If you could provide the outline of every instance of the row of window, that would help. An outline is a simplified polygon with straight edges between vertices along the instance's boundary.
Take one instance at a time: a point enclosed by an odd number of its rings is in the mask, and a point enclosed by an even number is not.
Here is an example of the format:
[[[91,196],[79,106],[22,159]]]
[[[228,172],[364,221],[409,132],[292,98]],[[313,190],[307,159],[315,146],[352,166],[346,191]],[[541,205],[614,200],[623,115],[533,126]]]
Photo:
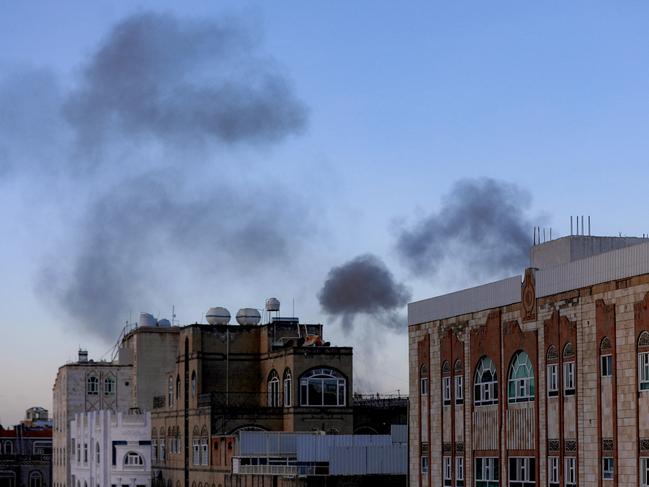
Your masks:
[[[529,487],[536,485],[536,472],[535,465],[536,459],[532,457],[509,457],[509,487]],[[475,473],[476,487],[499,487],[499,463],[497,457],[477,457],[475,461]],[[550,456],[548,460],[548,481],[549,487],[560,487],[559,467],[560,457]],[[564,481],[564,487],[576,487],[576,457],[566,457],[564,465],[565,470]],[[464,487],[464,457],[455,457],[455,487]],[[443,456],[443,473],[444,487],[452,487],[452,460],[450,456]],[[603,457],[602,462],[602,480],[612,480],[614,476],[614,459],[610,457]],[[649,479],[649,458],[643,458],[641,466],[642,482],[644,487]],[[428,456],[424,454],[421,458],[421,474],[429,474]]]
[[[346,380],[340,372],[330,368],[311,369],[300,377],[299,402],[300,406],[316,406],[341,407],[346,405]],[[283,379],[283,401],[280,400],[280,385],[278,373],[274,370],[269,374],[267,385],[267,403],[269,407],[290,407],[292,403],[291,391],[292,387],[292,376],[290,370],[286,368]]]
[[[100,382],[98,377],[92,375],[87,378],[86,387],[86,393],[89,395],[98,395]],[[116,382],[114,378],[110,377],[106,377],[103,382],[103,391],[104,395],[115,395],[115,386]]]

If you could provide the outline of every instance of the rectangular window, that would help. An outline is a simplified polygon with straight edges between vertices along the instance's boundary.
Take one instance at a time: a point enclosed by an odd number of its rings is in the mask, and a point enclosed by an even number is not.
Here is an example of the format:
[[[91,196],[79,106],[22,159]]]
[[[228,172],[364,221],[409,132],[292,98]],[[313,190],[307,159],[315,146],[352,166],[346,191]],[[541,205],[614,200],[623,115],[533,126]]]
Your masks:
[[[605,355],[600,357],[601,365],[601,377],[608,377],[612,376],[613,366],[612,355]]]
[[[424,474],[428,474],[429,468],[428,460],[428,456],[426,455],[422,455],[421,458],[421,473]]]
[[[152,461],[155,462],[157,461],[158,452],[157,445],[157,440],[153,439],[152,442],[151,447],[152,445]]]
[[[455,377],[455,403],[458,404],[462,404],[463,402],[463,376],[460,375]]]
[[[194,439],[193,442],[193,464],[196,465],[200,465],[200,444],[199,439]]]
[[[569,362],[564,364],[564,395],[574,395],[575,391],[575,378],[574,374],[575,368],[574,370],[575,365],[574,362]]]
[[[558,382],[558,364],[551,364],[547,366],[548,397],[553,397],[558,396],[559,389]]]
[[[84,443],[84,454],[83,459],[84,457],[84,463],[87,463],[88,461],[88,444],[86,443]]]
[[[560,483],[559,478],[559,461],[560,461],[559,457],[549,457],[548,476],[549,487],[559,487]]]
[[[464,457],[456,457],[456,462],[455,483],[456,487],[464,487]]]
[[[644,457],[640,459],[641,461],[640,465],[641,467],[640,473],[641,481],[641,487],[649,487],[649,458],[645,457]]]
[[[509,457],[509,487],[534,487],[536,483],[535,457]]]
[[[565,457],[565,487],[572,487],[576,486],[576,459],[573,457]]]
[[[649,352],[638,353],[639,369],[639,390],[649,390]]]
[[[452,470],[451,457],[445,456],[443,459],[443,467],[444,487],[452,487]]]
[[[602,459],[602,478],[605,480],[613,480],[614,474],[614,463],[613,458],[606,457]]]
[[[499,487],[499,469],[498,458],[492,457],[477,457],[475,460],[475,471],[476,487]]]
[[[428,395],[428,378],[423,376],[420,380],[420,392],[422,396],[424,396]]]
[[[208,444],[207,438],[203,438],[201,441],[201,464],[204,465],[208,465],[209,461],[209,457]]]
[[[451,399],[451,377],[444,377],[443,380],[443,404],[446,405],[450,405]]]

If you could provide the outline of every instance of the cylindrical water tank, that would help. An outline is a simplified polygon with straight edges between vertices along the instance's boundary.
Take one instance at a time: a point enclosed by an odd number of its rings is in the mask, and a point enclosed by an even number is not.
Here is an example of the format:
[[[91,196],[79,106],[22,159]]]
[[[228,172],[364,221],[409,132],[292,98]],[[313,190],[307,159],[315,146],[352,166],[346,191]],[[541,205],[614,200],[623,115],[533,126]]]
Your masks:
[[[165,318],[158,320],[158,326],[161,327],[169,327],[171,326],[171,322],[167,319],[163,319]]]
[[[226,308],[222,307],[210,307],[205,316],[208,323],[212,325],[227,325],[229,322],[231,317],[230,313]]]
[[[261,321],[261,315],[258,309],[252,308],[241,308],[237,313],[236,318],[237,322],[241,325],[256,325]]]
[[[139,318],[138,324],[140,327],[147,326],[155,326],[157,325],[157,321],[153,315],[149,313],[141,312]]]
[[[280,309],[280,302],[277,298],[271,297],[266,300],[266,304],[265,305],[266,311],[279,311]]]

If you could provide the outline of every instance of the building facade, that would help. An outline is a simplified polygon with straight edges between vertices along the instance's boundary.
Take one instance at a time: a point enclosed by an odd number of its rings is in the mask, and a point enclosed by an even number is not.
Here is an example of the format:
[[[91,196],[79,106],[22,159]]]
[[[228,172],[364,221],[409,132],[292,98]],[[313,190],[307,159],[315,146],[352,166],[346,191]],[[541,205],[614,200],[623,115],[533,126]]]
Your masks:
[[[190,487],[242,485],[247,480],[232,473],[232,458],[236,432],[247,429],[275,431],[321,431],[351,435],[353,431],[352,385],[352,349],[348,347],[332,347],[323,340],[322,325],[300,324],[296,319],[275,319],[270,323],[258,326],[244,325],[189,325],[180,330],[178,355],[175,369],[168,377],[164,395],[157,398],[152,415],[152,433],[154,477],[158,485],[169,487]],[[247,481],[278,482],[277,478],[262,478]]]
[[[649,243],[620,239],[578,236],[561,239],[533,248],[531,265],[523,275],[409,304],[410,442],[410,485],[415,486],[567,486],[649,486]]]
[[[140,414],[114,413],[108,409],[102,411],[77,414],[70,425],[71,442],[73,457],[70,461],[71,469],[71,483],[76,487],[151,487],[151,432],[150,413]]]
[[[52,475],[52,429],[48,426],[30,426],[26,424],[20,424],[11,429],[5,429],[0,426],[0,487],[50,487]]]

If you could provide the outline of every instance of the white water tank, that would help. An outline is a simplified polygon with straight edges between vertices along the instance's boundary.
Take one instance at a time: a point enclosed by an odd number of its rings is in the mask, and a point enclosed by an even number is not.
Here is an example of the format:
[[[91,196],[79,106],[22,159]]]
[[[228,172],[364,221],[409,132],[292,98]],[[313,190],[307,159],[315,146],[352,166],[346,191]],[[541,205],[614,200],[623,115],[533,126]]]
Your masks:
[[[270,312],[275,311],[279,311],[280,309],[280,302],[277,298],[271,297],[266,300],[266,304],[265,305],[266,311]]]
[[[210,307],[205,316],[208,323],[212,325],[225,325],[229,324],[231,316],[229,311],[223,307]]]
[[[163,319],[165,318],[158,320],[158,323],[157,323],[159,327],[169,327],[171,326],[171,322],[167,319]]]
[[[236,318],[237,322],[241,325],[256,325],[261,321],[261,315],[258,309],[252,308],[241,308],[237,313]]]
[[[139,318],[138,325],[141,327],[145,326],[149,326],[153,327],[157,326],[157,321],[154,316],[149,313],[141,312]]]

